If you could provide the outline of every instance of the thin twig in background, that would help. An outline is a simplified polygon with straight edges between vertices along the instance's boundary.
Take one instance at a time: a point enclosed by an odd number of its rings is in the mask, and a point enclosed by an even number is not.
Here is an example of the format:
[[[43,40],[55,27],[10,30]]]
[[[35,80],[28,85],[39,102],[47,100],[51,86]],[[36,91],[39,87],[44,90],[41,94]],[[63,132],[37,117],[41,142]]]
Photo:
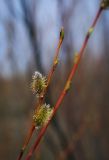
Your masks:
[[[87,120],[83,120],[76,132],[72,134],[72,138],[71,136],[70,141],[68,145],[69,146],[65,146],[67,147],[59,153],[56,157],[55,160],[63,160],[67,159],[67,156],[73,153],[76,147],[77,143],[84,135],[85,131],[88,126],[87,122],[85,121]]]

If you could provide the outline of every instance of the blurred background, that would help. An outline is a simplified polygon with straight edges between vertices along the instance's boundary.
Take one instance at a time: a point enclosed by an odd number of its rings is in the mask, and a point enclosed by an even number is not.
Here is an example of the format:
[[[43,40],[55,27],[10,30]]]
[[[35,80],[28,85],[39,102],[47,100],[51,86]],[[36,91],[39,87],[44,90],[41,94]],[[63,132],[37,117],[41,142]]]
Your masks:
[[[31,125],[33,112],[36,101],[35,97],[31,91],[30,86],[32,74],[37,70],[47,76],[47,74],[53,61],[54,52],[55,52],[59,37],[60,28],[64,25],[65,33],[65,38],[62,47],[60,57],[60,61],[50,86],[46,102],[54,106],[67,79],[67,77],[73,64],[74,53],[79,51],[87,31],[92,22],[99,7],[100,0],[30,0],[0,0],[0,127],[0,160],[15,160],[18,154]],[[37,151],[32,158],[34,160],[108,160],[109,158],[109,77],[109,10],[103,12],[98,22],[95,30],[90,40],[78,70],[73,80],[71,88],[64,100],[59,110],[48,129]],[[32,145],[37,135],[36,131],[30,144]]]

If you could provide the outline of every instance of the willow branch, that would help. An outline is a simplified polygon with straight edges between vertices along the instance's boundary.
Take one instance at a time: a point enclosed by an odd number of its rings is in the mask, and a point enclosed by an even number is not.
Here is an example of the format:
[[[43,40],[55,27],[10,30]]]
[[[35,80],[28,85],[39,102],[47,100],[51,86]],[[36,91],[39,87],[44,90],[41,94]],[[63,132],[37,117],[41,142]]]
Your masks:
[[[93,22],[86,35],[85,39],[78,55],[75,60],[74,64],[69,75],[68,79],[62,92],[61,93],[60,97],[59,97],[55,106],[54,105],[54,109],[52,115],[49,120],[43,128],[41,129],[39,134],[34,144],[31,148],[26,158],[26,160],[30,160],[30,159],[34,152],[37,148],[40,142],[46,131],[46,130],[50,123],[53,117],[57,111],[64,98],[67,93],[67,92],[70,88],[71,82],[76,72],[78,67],[83,54],[86,47],[91,34],[92,33],[99,18],[103,9],[104,8],[100,7]]]
[[[36,104],[36,110],[39,106],[40,107],[41,104],[43,104],[44,100],[47,90],[52,78],[57,65],[58,65],[58,60],[59,62],[58,56],[59,58],[60,48],[61,48],[64,37],[64,30],[62,26],[60,33],[60,35],[58,45],[56,50],[55,55],[53,62],[53,64],[49,72],[47,80],[47,87],[44,89],[39,98],[38,104]],[[35,125],[33,123],[29,132],[28,136],[27,136],[23,146],[21,149],[21,150],[18,156],[17,160],[21,160],[22,157],[29,142],[32,136],[35,129]]]

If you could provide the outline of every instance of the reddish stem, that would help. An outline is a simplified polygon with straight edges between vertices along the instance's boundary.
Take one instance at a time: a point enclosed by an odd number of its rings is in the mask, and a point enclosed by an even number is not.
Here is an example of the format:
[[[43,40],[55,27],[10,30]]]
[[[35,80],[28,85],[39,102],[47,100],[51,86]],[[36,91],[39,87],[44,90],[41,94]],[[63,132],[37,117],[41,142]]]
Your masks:
[[[29,142],[32,136],[35,129],[35,126],[33,124],[28,135],[22,148],[17,159],[18,160],[20,160],[22,157],[27,145],[28,145]]]
[[[56,55],[54,59],[54,64],[53,64],[51,69],[48,75],[48,82],[47,86],[48,86],[51,80],[53,74],[55,70],[56,66],[58,62],[56,64],[55,61],[58,61],[59,51],[63,41],[62,37],[59,41],[58,46],[56,51]]]
[[[70,142],[66,148],[62,151],[61,152],[59,155],[59,156],[56,157],[56,160],[61,160],[61,157],[65,156],[63,157],[66,158],[67,158],[68,155],[73,152],[76,146],[78,141],[81,139],[84,134],[86,128],[86,124],[82,124],[78,130],[77,133],[75,133],[72,137]]]
[[[36,106],[37,108],[40,107],[41,103],[42,105],[45,97],[45,95],[46,93],[49,85],[51,81],[53,75],[56,67],[58,63],[58,59],[59,55],[60,51],[59,53],[64,37],[64,31],[62,27],[60,34],[60,36],[57,48],[56,50],[54,59],[53,64],[49,72],[47,80],[47,86],[43,92],[42,94],[41,92],[41,98],[39,100],[38,104]],[[21,160],[22,157],[29,142],[32,136],[35,129],[35,125],[33,123],[29,133],[28,137],[27,137],[25,142],[18,156],[17,160]]]
[[[68,87],[68,83],[70,83],[73,78],[75,74],[75,72],[76,72],[80,62],[81,58],[86,47],[90,36],[90,32],[88,30],[88,32],[82,46],[80,50],[79,55],[77,62],[78,63],[73,64],[75,65],[73,66],[69,76],[66,84],[62,92],[61,93],[60,97],[59,97],[57,102],[54,108],[52,116],[51,116],[49,121],[47,123],[41,130],[34,144],[31,148],[26,158],[26,160],[30,160],[30,159],[33,154],[33,153],[36,149],[46,131],[46,130],[50,123],[57,110],[60,106],[60,105],[62,102],[69,88]],[[103,9],[100,7],[100,9],[99,9],[97,14],[91,27],[91,30],[93,27],[93,30],[96,24],[98,19],[99,19],[99,15],[100,16]]]

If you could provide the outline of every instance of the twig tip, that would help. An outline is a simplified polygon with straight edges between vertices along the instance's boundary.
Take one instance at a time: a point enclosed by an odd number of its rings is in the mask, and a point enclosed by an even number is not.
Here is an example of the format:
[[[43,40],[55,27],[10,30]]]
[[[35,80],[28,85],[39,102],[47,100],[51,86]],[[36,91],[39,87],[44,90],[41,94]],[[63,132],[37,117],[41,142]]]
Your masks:
[[[60,36],[60,37],[63,41],[64,37],[64,27],[61,27]]]

